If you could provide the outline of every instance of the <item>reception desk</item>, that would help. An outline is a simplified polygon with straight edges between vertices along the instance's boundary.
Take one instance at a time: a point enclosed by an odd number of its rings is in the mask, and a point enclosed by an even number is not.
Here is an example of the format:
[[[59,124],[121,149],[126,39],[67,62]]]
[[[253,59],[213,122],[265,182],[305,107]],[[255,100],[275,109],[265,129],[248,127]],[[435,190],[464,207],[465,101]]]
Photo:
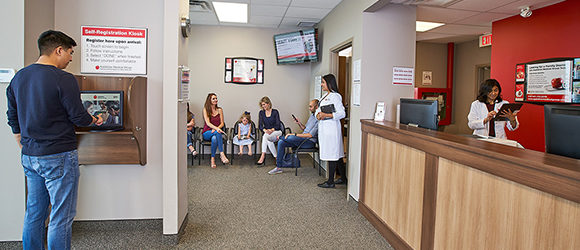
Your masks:
[[[362,120],[362,134],[361,182],[359,200],[359,210],[396,249],[580,249],[580,160],[478,140],[473,138],[401,125],[390,122],[376,122],[372,120]]]

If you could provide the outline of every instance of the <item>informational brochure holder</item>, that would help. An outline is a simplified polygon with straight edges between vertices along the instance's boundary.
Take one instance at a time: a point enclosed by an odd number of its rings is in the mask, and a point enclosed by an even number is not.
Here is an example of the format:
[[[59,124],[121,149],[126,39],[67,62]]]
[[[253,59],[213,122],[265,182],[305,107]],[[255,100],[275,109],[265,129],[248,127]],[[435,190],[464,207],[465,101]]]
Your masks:
[[[374,120],[377,121],[384,121],[385,113],[385,103],[383,102],[377,102],[376,105]]]

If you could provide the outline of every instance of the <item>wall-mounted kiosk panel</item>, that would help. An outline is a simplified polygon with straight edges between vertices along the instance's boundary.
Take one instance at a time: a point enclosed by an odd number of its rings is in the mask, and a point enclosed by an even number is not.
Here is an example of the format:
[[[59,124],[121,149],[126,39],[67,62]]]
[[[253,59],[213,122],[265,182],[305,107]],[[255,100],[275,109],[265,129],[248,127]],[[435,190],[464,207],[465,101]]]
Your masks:
[[[147,161],[147,79],[144,77],[113,77],[91,76],[76,76],[81,91],[87,93],[112,92],[123,93],[122,102],[123,112],[121,113],[123,124],[123,129],[115,131],[97,130],[90,128],[77,128],[77,135],[79,143],[79,164],[136,164],[145,165]]]

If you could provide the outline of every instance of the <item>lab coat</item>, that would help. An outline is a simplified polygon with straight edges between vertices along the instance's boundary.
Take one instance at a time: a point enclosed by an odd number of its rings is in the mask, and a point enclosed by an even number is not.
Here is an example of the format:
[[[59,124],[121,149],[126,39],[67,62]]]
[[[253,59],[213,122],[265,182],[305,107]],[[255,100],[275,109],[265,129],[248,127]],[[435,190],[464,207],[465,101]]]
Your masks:
[[[318,126],[318,135],[320,159],[327,161],[335,161],[344,157],[344,152],[341,123],[339,121],[345,117],[345,110],[342,101],[342,96],[338,93],[332,92],[320,100],[319,107],[316,111],[316,115],[321,111],[320,106],[323,106],[333,104],[335,108],[335,112],[333,114],[333,118],[319,121]]]
[[[476,135],[489,136],[489,122],[484,124],[483,120],[487,117],[488,111],[485,103],[475,100],[471,105],[470,113],[468,115],[468,124],[469,128],[474,130],[473,134]],[[516,130],[519,126],[519,122],[516,115],[516,128],[512,127],[510,121],[494,121],[496,138],[506,139],[505,126],[511,131]],[[497,112],[503,104],[508,103],[508,102],[504,100],[501,102],[496,101],[494,109]],[[495,115],[499,116],[500,114]]]

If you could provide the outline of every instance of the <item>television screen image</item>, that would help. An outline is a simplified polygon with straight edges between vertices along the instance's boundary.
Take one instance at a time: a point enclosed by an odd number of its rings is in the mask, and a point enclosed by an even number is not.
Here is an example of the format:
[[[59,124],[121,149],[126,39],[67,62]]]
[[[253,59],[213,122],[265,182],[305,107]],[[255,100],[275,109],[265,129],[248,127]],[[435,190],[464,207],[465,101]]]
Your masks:
[[[434,100],[416,99],[400,98],[400,123],[412,126],[416,126],[429,129],[437,130],[438,126],[438,102]]]
[[[274,35],[274,42],[276,51],[277,63],[280,64],[287,64],[309,62],[314,62],[318,61],[317,42],[317,31],[313,29],[306,30]]]
[[[91,129],[114,130],[123,130],[123,91],[81,91],[81,100],[85,109],[86,109],[88,113],[94,116],[101,116],[103,119],[103,123],[101,126],[91,125]]]
[[[580,106],[548,105],[544,105],[545,131],[545,136],[546,152],[549,153],[573,158],[580,159]]]

